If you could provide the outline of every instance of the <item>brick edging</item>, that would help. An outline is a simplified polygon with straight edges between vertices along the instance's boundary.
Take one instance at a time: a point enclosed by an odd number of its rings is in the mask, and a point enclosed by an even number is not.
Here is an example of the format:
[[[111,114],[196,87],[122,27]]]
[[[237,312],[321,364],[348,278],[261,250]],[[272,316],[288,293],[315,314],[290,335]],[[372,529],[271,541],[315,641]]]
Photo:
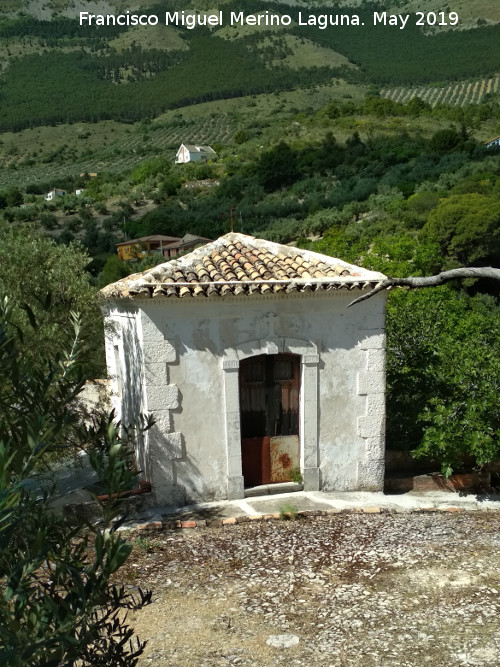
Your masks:
[[[257,521],[263,521],[280,520],[284,515],[284,520],[290,520],[294,518],[326,516],[345,514],[415,513],[438,512],[448,512],[457,513],[466,511],[466,508],[454,506],[421,508],[395,508],[374,507],[315,510],[304,510],[294,513],[286,512],[282,514],[278,512],[266,514],[246,515],[235,517],[200,520],[193,520],[167,519],[163,521],[155,521],[147,522],[130,527],[125,527],[126,529],[143,531],[164,529],[168,530],[189,529],[205,527],[216,527],[240,524]]]

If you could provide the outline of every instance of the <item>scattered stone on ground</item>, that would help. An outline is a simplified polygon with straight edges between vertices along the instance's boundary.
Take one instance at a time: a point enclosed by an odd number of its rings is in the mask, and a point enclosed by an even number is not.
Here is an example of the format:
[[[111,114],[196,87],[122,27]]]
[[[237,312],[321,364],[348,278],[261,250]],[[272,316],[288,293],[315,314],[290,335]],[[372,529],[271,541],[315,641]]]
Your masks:
[[[498,667],[500,651],[500,513],[475,511],[458,513],[427,512],[407,514],[347,514],[238,524],[187,530],[160,530],[126,535],[134,541],[134,553],[117,575],[129,588],[151,588],[154,592],[152,605],[128,614],[128,621],[148,644],[139,664],[166,667],[218,667],[224,665],[314,667],[421,667],[427,665]],[[278,648],[270,642],[271,636],[295,637],[300,640]]]
[[[280,649],[285,649],[290,648],[298,644],[300,640],[298,636],[293,634],[283,634],[279,635],[272,635],[267,639],[266,644],[275,648]]]

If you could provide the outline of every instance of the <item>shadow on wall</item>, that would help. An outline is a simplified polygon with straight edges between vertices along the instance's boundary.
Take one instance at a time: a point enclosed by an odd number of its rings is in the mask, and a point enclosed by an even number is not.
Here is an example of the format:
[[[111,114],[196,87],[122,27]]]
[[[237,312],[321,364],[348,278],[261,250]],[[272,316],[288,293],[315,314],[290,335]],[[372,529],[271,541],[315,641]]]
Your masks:
[[[121,423],[127,427],[137,423],[141,416],[145,416],[145,405],[142,393],[143,377],[143,352],[138,340],[136,329],[137,325],[136,320],[125,319],[122,325],[123,350],[127,350],[127,355],[124,359],[124,364],[121,365],[122,375],[119,379],[119,385],[126,386],[127,390],[119,393],[122,408],[121,415]],[[139,432],[136,443],[136,460],[139,473],[142,478],[148,480],[150,476],[150,472],[145,447],[145,436]]]
[[[164,505],[181,506],[205,502],[214,496],[214,489],[210,488],[194,458],[187,453],[185,440],[183,435],[177,432],[169,433],[163,432],[155,426],[150,434],[150,453],[152,473],[151,479],[158,504]]]

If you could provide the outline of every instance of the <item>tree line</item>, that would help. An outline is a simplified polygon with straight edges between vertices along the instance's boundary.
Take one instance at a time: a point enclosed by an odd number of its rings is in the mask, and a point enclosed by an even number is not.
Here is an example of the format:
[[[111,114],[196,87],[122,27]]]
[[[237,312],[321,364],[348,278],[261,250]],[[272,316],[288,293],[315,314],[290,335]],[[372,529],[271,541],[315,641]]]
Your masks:
[[[119,55],[115,53],[108,59],[81,51],[68,53],[50,52],[30,55],[12,61],[0,84],[0,94],[2,101],[2,115],[0,119],[0,131],[18,131],[28,127],[66,123],[115,119],[124,122],[132,122],[157,115],[167,109],[210,100],[234,97],[256,93],[266,93],[329,81],[334,73],[328,67],[293,70],[283,67],[268,68],[259,59],[251,59],[245,46],[236,42],[200,34],[191,38],[189,51],[170,54],[155,51],[149,52],[136,48]],[[130,66],[137,70],[134,80],[118,86],[111,81],[122,81],[120,70]]]
[[[366,25],[358,30],[321,30],[308,26],[290,26],[290,33],[341,53],[359,68],[306,67],[296,70],[277,65],[288,51],[271,31],[255,32],[235,40],[224,40],[202,27],[180,30],[190,50],[168,52],[135,46],[118,53],[107,44],[126,27],[80,27],[78,21],[62,18],[46,21],[25,17],[0,21],[0,38],[39,38],[64,47],[73,42],[80,49],[69,53],[49,51],[12,59],[0,82],[2,113],[0,131],[16,131],[37,125],[113,119],[128,122],[155,115],[167,109],[194,103],[326,83],[336,76],[355,83],[404,84],[460,79],[496,71],[500,66],[497,44],[500,40],[500,25],[478,27],[473,30],[447,31],[427,35],[410,22],[404,31],[370,24],[370,6],[361,10]],[[251,13],[261,10],[252,0],[240,0],[235,8]],[[281,4],[278,11],[296,16],[298,9]],[[249,53],[263,48],[269,57],[249,57]],[[315,13],[338,12],[334,6],[311,11]],[[267,46],[260,47],[263,40],[271,40]],[[83,48],[86,39],[91,49]]]

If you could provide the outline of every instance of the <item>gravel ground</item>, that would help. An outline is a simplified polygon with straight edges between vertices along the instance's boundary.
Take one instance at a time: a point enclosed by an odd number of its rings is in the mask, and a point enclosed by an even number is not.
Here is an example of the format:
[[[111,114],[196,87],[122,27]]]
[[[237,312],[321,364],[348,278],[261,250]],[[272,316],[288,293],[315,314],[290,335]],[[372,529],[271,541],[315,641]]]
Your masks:
[[[254,522],[215,528],[131,534],[135,550],[124,568],[119,571],[121,582],[131,587],[150,587],[154,592],[152,604],[127,616],[140,638],[149,640],[139,664],[174,667],[263,666],[415,666],[430,665],[499,667],[500,663],[500,514],[496,512],[430,513],[396,514],[340,514],[331,516]]]

